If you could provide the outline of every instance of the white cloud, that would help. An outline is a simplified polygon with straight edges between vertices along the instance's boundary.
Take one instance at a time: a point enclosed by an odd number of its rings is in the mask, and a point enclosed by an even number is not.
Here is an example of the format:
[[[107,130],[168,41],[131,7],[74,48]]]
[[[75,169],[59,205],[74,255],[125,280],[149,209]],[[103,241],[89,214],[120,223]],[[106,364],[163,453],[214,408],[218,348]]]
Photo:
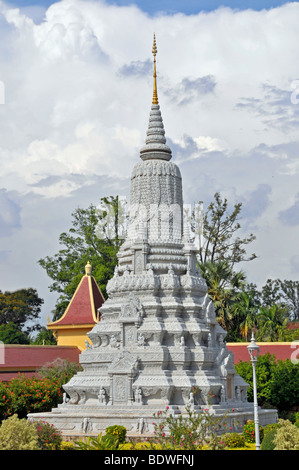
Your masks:
[[[293,275],[298,256],[298,226],[287,227],[287,222],[297,220],[294,215],[297,205],[299,104],[291,99],[298,75],[297,45],[299,41],[298,21],[299,6],[297,2],[258,12],[252,10],[236,11],[226,8],[190,16],[181,14],[148,16],[135,6],[119,7],[92,0],[63,0],[46,9],[43,21],[41,13],[29,9],[20,11],[0,0],[0,81],[5,85],[5,104],[0,104],[0,152],[2,200],[6,211],[1,214],[5,229],[14,235],[11,239],[2,237],[1,253],[11,264],[12,273],[1,278],[0,289],[13,289],[30,270],[36,274],[36,259],[55,252],[59,233],[69,227],[71,211],[76,207],[96,203],[103,195],[128,193],[130,173],[145,139],[152,90],[151,51],[153,31],[157,39],[158,92],[168,143],[172,148],[174,161],[178,161],[182,172],[186,204],[203,200],[207,205],[217,190],[234,202],[242,201],[244,206],[244,226],[256,230],[257,239],[255,250],[262,259],[246,267],[253,278],[266,279],[271,271],[275,277],[287,278]],[[26,241],[26,266],[21,262],[23,241]],[[53,240],[42,236],[50,225]],[[283,243],[284,252],[277,256],[277,246]],[[291,236],[294,241],[281,239]]]

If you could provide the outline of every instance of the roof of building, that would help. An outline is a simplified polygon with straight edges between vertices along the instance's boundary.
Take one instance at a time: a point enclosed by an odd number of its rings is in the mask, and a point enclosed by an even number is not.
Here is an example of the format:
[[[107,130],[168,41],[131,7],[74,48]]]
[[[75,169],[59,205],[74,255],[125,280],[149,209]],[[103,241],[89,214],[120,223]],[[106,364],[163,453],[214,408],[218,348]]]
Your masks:
[[[100,289],[91,273],[92,268],[89,261],[85,267],[85,274],[82,278],[67,308],[61,318],[54,322],[49,322],[46,326],[50,329],[71,325],[80,325],[93,324],[98,322],[98,314],[97,310],[101,307],[105,300]]]
[[[58,358],[68,360],[71,362],[79,362],[79,355],[81,351],[76,347],[71,346],[41,345],[5,345],[1,345],[0,354],[0,381],[8,381],[15,377],[20,373],[23,373],[27,376],[36,375],[36,371],[46,364],[57,360]]]

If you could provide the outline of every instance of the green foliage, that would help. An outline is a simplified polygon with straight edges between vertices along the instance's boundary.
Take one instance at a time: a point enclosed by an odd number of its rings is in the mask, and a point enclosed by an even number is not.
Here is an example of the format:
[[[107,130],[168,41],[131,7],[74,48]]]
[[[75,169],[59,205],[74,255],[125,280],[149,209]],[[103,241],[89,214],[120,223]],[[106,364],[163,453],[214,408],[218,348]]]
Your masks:
[[[75,444],[71,442],[67,441],[62,441],[61,443],[60,450],[75,450]]]
[[[201,274],[207,283],[208,293],[214,305],[218,323],[227,331],[232,327],[232,319],[236,305],[239,299],[238,289],[240,289],[244,284],[245,280],[245,276],[243,272],[234,272],[230,266],[229,262],[226,260],[218,260],[213,262],[208,261],[200,265]]]
[[[118,450],[122,450],[120,451],[127,450],[135,450],[134,444],[131,442],[125,442],[127,443],[119,444]],[[142,450],[141,448],[140,450]]]
[[[42,326],[36,337],[30,341],[31,344],[38,345],[56,345],[57,341],[53,334],[53,332]]]
[[[261,450],[274,450],[275,448],[275,444],[274,440],[277,430],[281,425],[278,423],[273,423],[268,425],[267,425],[263,428],[264,430],[264,435],[263,439],[261,443]]]
[[[230,433],[227,433],[221,436],[221,437],[223,441],[226,446],[227,447],[232,449],[237,448],[241,448],[245,447],[245,439],[244,435],[234,432]]]
[[[158,444],[163,449],[186,450],[195,450],[204,446],[208,446],[212,450],[218,450],[224,447],[219,438],[218,433],[219,429],[225,424],[226,416],[219,417],[209,413],[209,409],[204,409],[202,413],[198,414],[194,412],[188,407],[186,409],[188,416],[184,417],[181,415],[175,416],[168,413],[169,407],[164,411],[160,411],[153,417],[158,421],[153,423],[155,438],[148,441],[152,444]]]
[[[280,410],[288,410],[298,405],[299,401],[299,364],[293,363],[290,359],[284,360],[286,361],[279,360],[273,368],[272,377],[270,388],[271,404]]]
[[[17,414],[19,418],[26,417],[28,413],[49,411],[62,401],[63,392],[62,385],[68,382],[73,375],[82,368],[79,364],[70,362],[69,360],[63,360],[58,358],[51,363],[44,365],[39,371],[39,377],[27,377],[21,374],[17,377],[6,383],[0,383],[0,421],[8,416],[13,414]]]
[[[273,373],[274,368],[276,367],[275,356],[270,354],[267,354],[259,356],[256,367],[257,389],[257,396],[259,405],[261,406],[267,403],[272,404],[271,397],[271,385]],[[249,384],[247,395],[249,401],[253,403],[253,374],[252,365],[250,361],[246,362],[241,361],[235,365],[236,372]]]
[[[287,308],[290,316],[293,320],[299,319],[299,281],[286,280],[274,279],[276,280],[268,279],[266,283],[262,289],[262,300],[264,305],[269,306],[273,304],[281,304]]]
[[[28,334],[30,332],[39,328],[40,326],[35,324],[36,319],[38,318],[41,310],[41,306],[44,301],[38,295],[36,290],[32,288],[22,289],[12,292],[0,292],[0,324],[5,325],[3,324],[13,323],[21,330]],[[25,323],[30,322],[25,329],[24,331]]]
[[[44,379],[48,379],[49,381],[58,382],[61,386],[69,381],[78,371],[82,370],[82,366],[78,363],[71,362],[70,360],[66,359],[57,358],[57,359],[50,363],[45,364],[39,369],[38,373],[40,377]]]
[[[279,419],[280,426],[277,430],[274,440],[275,446],[275,450],[299,450],[299,428],[297,427],[288,420]]]
[[[257,255],[253,254],[247,258],[245,246],[254,241],[256,237],[252,234],[243,239],[235,235],[241,227],[238,221],[242,206],[240,203],[235,204],[233,210],[229,211],[228,201],[225,197],[222,201],[220,194],[217,192],[214,196],[214,201],[210,203],[204,215],[202,233],[204,241],[199,250],[200,263],[205,263],[209,261],[213,262],[221,260],[226,260],[230,263],[230,267],[233,268],[235,264],[244,261],[255,259]],[[195,215],[194,218],[193,229],[196,234],[201,228],[201,219],[197,225]]]
[[[111,435],[117,438],[119,443],[123,443],[125,442],[127,430],[126,429],[124,426],[116,425],[114,425],[107,427],[106,430],[105,429],[106,435]]]
[[[13,415],[7,419],[2,422],[0,429],[0,450],[39,450],[38,442],[38,438],[35,426],[25,419],[18,419],[17,415]]]
[[[60,383],[58,381],[54,381],[47,379],[38,379],[34,377],[29,378],[24,376],[20,376],[10,381],[8,386],[11,396],[10,410],[8,410],[8,414],[17,414],[19,418],[24,418],[29,413],[49,411],[61,401],[62,395]]]
[[[274,439],[276,435],[277,429],[273,429],[267,433],[262,441],[260,449],[263,450],[274,450],[275,448],[275,444]]]
[[[36,427],[38,438],[38,445],[40,450],[60,450],[61,446],[62,440],[61,434],[55,429],[54,425],[44,421],[38,421],[33,423]]]
[[[249,422],[243,426],[243,435],[245,439],[246,442],[250,443],[254,443],[255,441],[255,423],[253,422]],[[263,428],[262,426],[259,426],[259,429],[260,443],[263,439],[264,433]]]
[[[1,341],[5,344],[29,344],[30,342],[29,338],[27,334],[21,331],[21,330],[17,325],[12,322],[8,322],[10,323],[0,325],[0,341]]]
[[[81,450],[117,450],[119,442],[117,438],[111,434],[104,435],[104,437],[101,432],[98,436],[94,437],[88,437],[83,440],[81,439],[75,442],[74,449]]]
[[[270,306],[264,306],[260,307],[257,317],[258,330],[256,336],[256,340],[267,341],[284,341],[286,338],[286,332],[287,334],[286,326],[289,320],[288,311],[287,307],[283,306],[280,304],[274,304]]]
[[[257,387],[257,395],[259,406],[271,406],[281,412],[288,410],[297,405],[299,401],[299,364],[295,364],[289,359],[276,361],[274,355],[267,354],[259,356],[256,367]],[[249,401],[253,402],[253,389],[252,366],[250,362],[241,362],[235,365],[236,372],[249,384],[247,396]]]
[[[59,243],[64,247],[52,257],[48,256],[44,259],[40,259],[39,263],[46,271],[53,282],[50,287],[50,291],[54,291],[60,293],[54,312],[53,320],[57,320],[63,314],[77,287],[85,271],[85,265],[89,260],[93,268],[92,273],[100,288],[104,296],[106,296],[106,285],[108,280],[112,278],[117,261],[117,253],[123,241],[120,237],[120,228],[122,215],[118,197],[110,197],[101,199],[102,208],[91,205],[86,209],[77,208],[72,214],[72,226],[69,231],[61,234],[59,238]]]
[[[11,411],[12,405],[13,396],[10,391],[9,384],[7,383],[0,382],[0,422],[7,417],[11,415]]]

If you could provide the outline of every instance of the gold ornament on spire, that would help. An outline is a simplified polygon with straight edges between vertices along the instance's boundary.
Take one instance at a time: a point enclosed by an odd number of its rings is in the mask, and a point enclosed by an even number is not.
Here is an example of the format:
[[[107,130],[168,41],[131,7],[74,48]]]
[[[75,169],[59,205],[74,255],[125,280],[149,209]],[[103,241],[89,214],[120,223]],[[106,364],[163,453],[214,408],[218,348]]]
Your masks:
[[[89,261],[88,261],[85,267],[85,271],[86,275],[91,275],[92,269],[92,267]]]
[[[154,35],[152,51],[154,58],[154,71],[153,76],[154,80],[153,85],[153,97],[152,104],[158,104],[157,84],[157,82],[156,77],[157,79],[156,70],[156,58],[157,50],[156,43],[155,32]]]

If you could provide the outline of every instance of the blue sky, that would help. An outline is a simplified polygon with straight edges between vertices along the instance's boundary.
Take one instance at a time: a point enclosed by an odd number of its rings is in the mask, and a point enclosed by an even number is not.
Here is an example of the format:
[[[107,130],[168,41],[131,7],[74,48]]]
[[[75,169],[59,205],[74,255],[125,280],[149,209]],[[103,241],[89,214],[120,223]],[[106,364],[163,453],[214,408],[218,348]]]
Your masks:
[[[232,203],[242,202],[241,237],[253,232],[257,237],[250,251],[258,255],[258,259],[243,266],[249,281],[262,286],[268,278],[298,280],[299,266],[299,192],[298,188],[299,168],[299,51],[299,2],[226,2],[228,8],[213,10],[221,3],[183,1],[179,2],[153,1],[139,3],[139,7],[121,7],[129,2],[102,2],[95,0],[63,0],[56,3],[30,0],[9,2],[0,1],[0,291],[33,286],[44,300],[43,322],[55,304],[56,295],[49,292],[50,279],[38,264],[38,259],[54,255],[60,248],[59,235],[71,227],[72,213],[76,208],[99,204],[101,197],[119,194],[129,201],[131,172],[145,139],[152,91],[152,38],[155,31],[157,40],[158,93],[168,144],[182,173],[185,204],[193,204],[203,200],[205,210],[217,190]],[[176,10],[187,15],[175,15]]]
[[[122,6],[134,4],[144,11],[150,14],[155,14],[155,12],[162,10],[169,13],[178,12],[182,12],[188,15],[197,13],[200,11],[211,11],[216,9],[220,6],[226,6],[235,9],[246,9],[250,8],[256,10],[266,9],[279,6],[287,3],[286,1],[276,0],[263,0],[245,1],[223,0],[223,2],[217,2],[213,0],[138,0],[134,1],[126,0],[106,0],[107,4]],[[15,0],[8,3],[21,7],[36,5],[48,8],[52,4],[56,2],[49,0]]]

